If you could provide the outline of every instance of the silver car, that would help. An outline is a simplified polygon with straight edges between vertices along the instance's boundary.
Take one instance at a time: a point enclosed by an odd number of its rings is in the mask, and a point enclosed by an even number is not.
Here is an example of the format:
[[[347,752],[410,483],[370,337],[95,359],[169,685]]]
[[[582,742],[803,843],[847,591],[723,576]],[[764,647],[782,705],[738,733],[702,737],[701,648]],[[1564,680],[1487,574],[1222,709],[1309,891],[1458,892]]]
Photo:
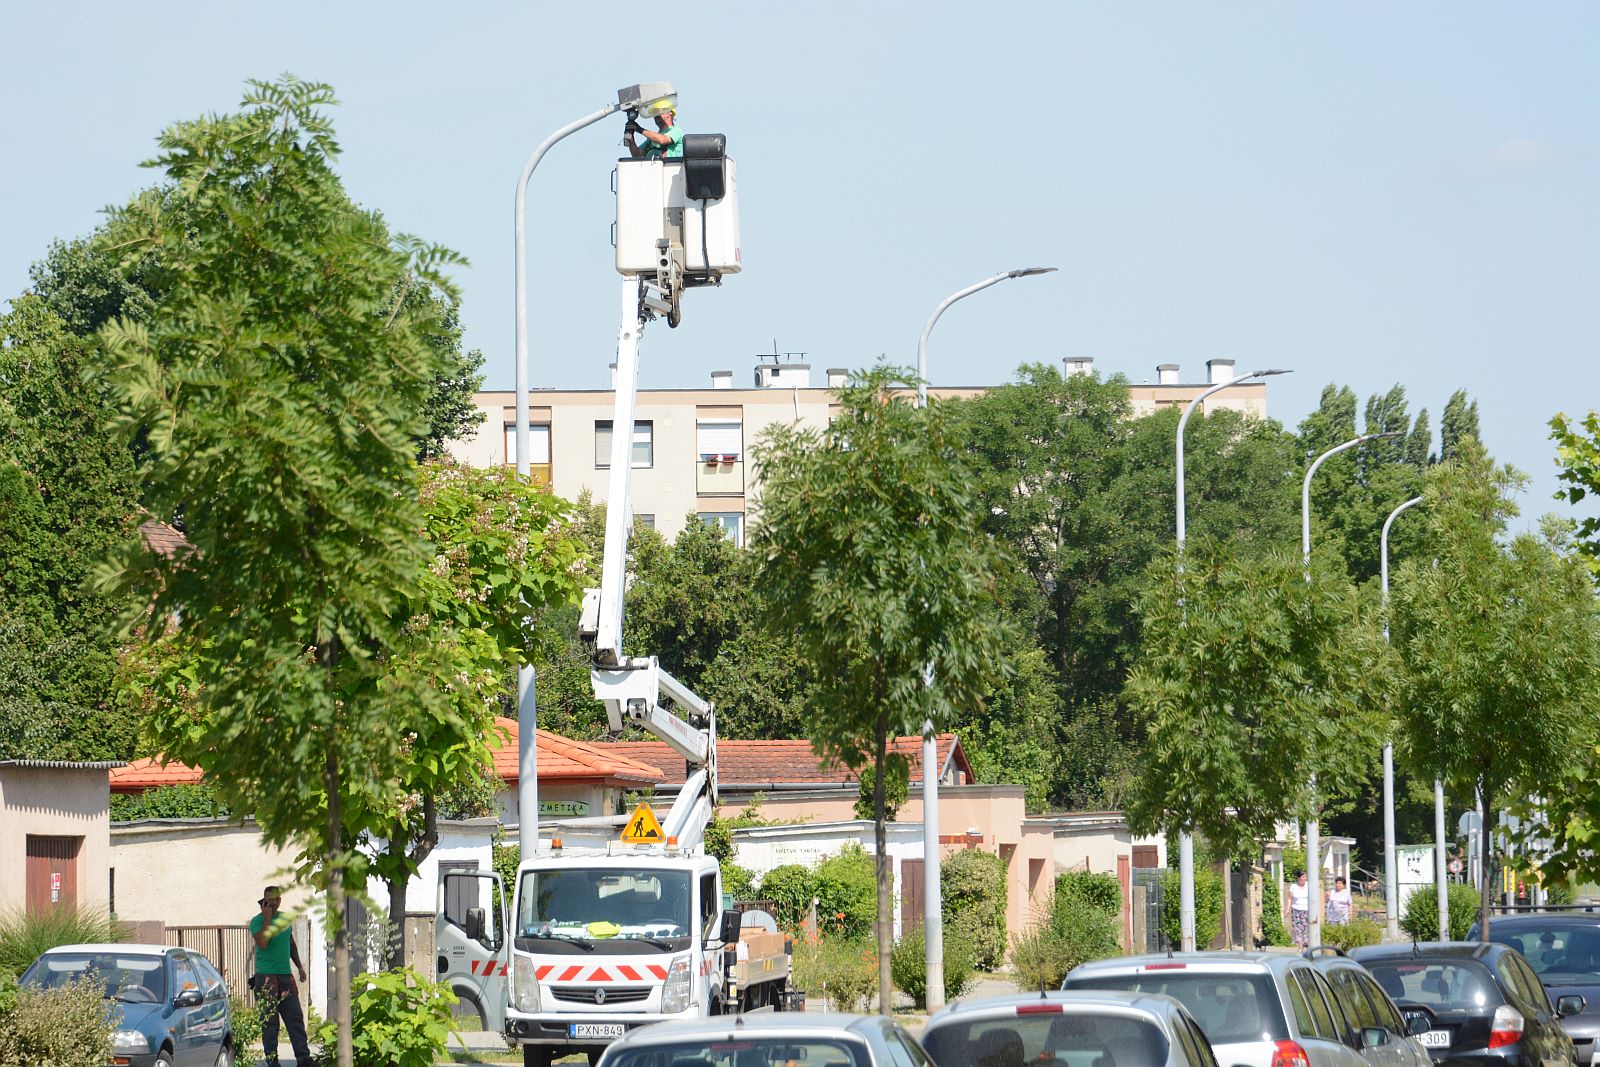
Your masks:
[[[597,1067],[931,1067],[931,1062],[916,1041],[891,1019],[879,1016],[809,1013],[761,1013],[668,1021],[633,1030],[607,1047]]]
[[[1030,1064],[1059,1067],[1219,1067],[1203,1033],[1178,1001],[1165,995],[1121,992],[1053,992],[1046,994],[1017,994],[955,1002],[931,1016],[922,1034],[922,1046],[940,1067],[1025,1067]]]
[[[1169,995],[1181,1002],[1209,1039],[1215,1055],[1224,1067],[1428,1067],[1427,1054],[1406,1032],[1414,1025],[1375,1007],[1352,1018],[1346,1015],[1346,1005],[1360,1003],[1337,994],[1324,971],[1335,969],[1341,972],[1335,980],[1345,986],[1347,962],[1310,961],[1298,955],[1278,952],[1239,953],[1211,952],[1194,954],[1126,957],[1081,965],[1067,976],[1062,988],[1074,990],[1122,990]]]

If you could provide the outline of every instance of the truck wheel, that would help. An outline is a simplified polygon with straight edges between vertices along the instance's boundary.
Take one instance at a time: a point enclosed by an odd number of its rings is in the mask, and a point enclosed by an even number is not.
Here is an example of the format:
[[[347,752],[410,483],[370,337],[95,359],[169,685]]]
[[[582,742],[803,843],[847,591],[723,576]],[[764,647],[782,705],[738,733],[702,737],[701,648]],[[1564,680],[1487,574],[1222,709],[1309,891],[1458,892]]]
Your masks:
[[[547,1046],[523,1045],[523,1061],[524,1067],[550,1067],[552,1058],[552,1050]]]

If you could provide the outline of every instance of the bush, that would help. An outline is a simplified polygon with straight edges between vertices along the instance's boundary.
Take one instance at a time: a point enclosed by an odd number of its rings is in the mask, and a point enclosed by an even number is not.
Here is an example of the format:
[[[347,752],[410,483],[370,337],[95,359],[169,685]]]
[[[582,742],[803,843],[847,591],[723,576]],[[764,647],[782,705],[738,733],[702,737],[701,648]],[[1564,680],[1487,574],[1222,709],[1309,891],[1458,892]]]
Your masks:
[[[894,944],[891,957],[891,974],[895,987],[912,998],[919,1007],[926,1004],[926,952],[923,926],[918,925]],[[945,996],[952,999],[963,994],[976,977],[972,949],[961,932],[953,927],[944,932],[942,952]]]
[[[865,939],[851,939],[839,937],[820,937],[795,943],[792,982],[795,987],[806,992],[809,1000],[827,999],[835,1010],[853,1012],[876,993],[878,985],[878,959],[875,947]]]
[[[842,851],[819,864],[815,873],[815,894],[818,899],[819,925],[830,932],[848,939],[864,937],[872,931],[877,914],[877,882],[874,858],[858,845],[850,844]]]
[[[251,1003],[247,998],[234,994],[229,995],[233,1036],[233,1046],[236,1052],[236,1060],[246,1063],[254,1062],[249,1053],[261,1047],[261,1035],[264,1013],[262,1005]],[[308,1032],[314,1032],[315,1027],[308,1027]]]
[[[1383,932],[1382,925],[1372,919],[1362,918],[1354,918],[1346,923],[1324,923],[1322,927],[1322,944],[1345,950],[1357,947],[1380,944]]]
[[[1300,873],[1307,871],[1306,851],[1302,846],[1286,846],[1282,850],[1283,879],[1288,882],[1294,882]]]
[[[1120,915],[1122,907],[1121,888],[1116,876],[1106,873],[1071,870],[1058,875],[1055,884],[1055,893],[1057,901],[1070,896],[1080,898],[1089,904],[1113,915]]]
[[[508,898],[514,895],[518,870],[520,863],[520,846],[515,844],[509,845],[493,845],[492,850],[492,869],[501,876]]]
[[[358,974],[352,983],[352,1024],[355,1067],[431,1067],[445,1052],[451,1028],[451,1010],[458,1000],[448,987],[427,980],[409,968],[384,972]],[[331,1021],[324,1021],[316,1034],[326,1049],[336,1046],[337,1026]]]
[[[1283,922],[1281,896],[1281,885],[1269,870],[1263,878],[1262,909],[1262,937],[1267,945],[1288,947],[1292,944],[1292,939]]]
[[[162,786],[137,794],[112,794],[110,798],[110,817],[112,821],[127,821],[162,818],[184,818],[207,819],[228,817],[231,813],[212,787],[200,784]]]
[[[1576,895],[1571,884],[1566,881],[1553,880],[1543,885],[1546,895],[1546,903],[1553,905],[1569,905],[1575,903]]]
[[[68,984],[47,990],[21,989],[14,992],[14,1007],[0,1014],[0,1065],[7,1067],[80,1067],[111,1062],[111,1026],[107,1017],[103,986],[94,976],[86,976]]]
[[[116,926],[105,912],[58,907],[43,911],[11,910],[0,916],[0,971],[18,976],[41,955],[49,949],[68,944],[117,942],[123,940]]]
[[[1221,932],[1224,891],[1223,878],[1210,866],[1196,861],[1194,869],[1196,948],[1205,951]],[[1179,872],[1173,868],[1162,872],[1161,934],[1171,948],[1176,949],[1181,945],[1181,893]]]
[[[762,877],[759,884],[760,896],[773,902],[776,919],[780,927],[792,930],[798,928],[805,919],[816,888],[815,877],[810,869],[799,864],[787,864],[773,868]]]
[[[1418,941],[1439,941],[1436,887],[1432,884],[1415,887],[1406,900],[1399,926],[1406,934]],[[1450,883],[1447,892],[1447,910],[1449,926],[1449,940],[1463,940],[1477,917],[1480,903],[1479,893],[1472,886],[1461,883]]]
[[[947,938],[955,933],[971,948],[974,966],[983,970],[992,970],[1002,961],[1006,948],[1006,865],[999,856],[975,848],[958,851],[941,862],[941,909]]]
[[[735,901],[746,901],[755,898],[755,877],[754,873],[729,859],[722,859],[720,863],[723,892],[732,896]]]

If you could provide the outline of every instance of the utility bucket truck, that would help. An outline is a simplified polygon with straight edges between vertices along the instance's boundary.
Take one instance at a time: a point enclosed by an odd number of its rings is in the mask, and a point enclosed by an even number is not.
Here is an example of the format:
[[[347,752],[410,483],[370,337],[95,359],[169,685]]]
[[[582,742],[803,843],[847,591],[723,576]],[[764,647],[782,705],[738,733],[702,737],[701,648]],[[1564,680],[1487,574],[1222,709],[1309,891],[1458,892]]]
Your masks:
[[[761,914],[724,911],[719,863],[703,851],[703,835],[717,802],[715,709],[665,672],[652,656],[627,656],[622,647],[632,434],[613,434],[602,586],[585,594],[579,635],[593,658],[592,684],[615,735],[631,724],[666,742],[691,771],[663,821],[644,804],[627,818],[621,837],[590,835],[541,840],[535,855],[523,855],[514,886],[505,887],[496,873],[449,871],[441,875],[436,924],[437,966],[464,1006],[523,1050],[524,1064],[547,1067],[552,1058],[583,1051],[594,1062],[607,1044],[637,1027],[664,1020],[789,1007],[790,942]],[[617,269],[622,277],[613,426],[634,424],[639,340],[644,324],[658,316],[678,325],[684,288],[715,284],[740,269],[735,169],[719,135],[688,135],[682,159],[621,159],[615,172]]]

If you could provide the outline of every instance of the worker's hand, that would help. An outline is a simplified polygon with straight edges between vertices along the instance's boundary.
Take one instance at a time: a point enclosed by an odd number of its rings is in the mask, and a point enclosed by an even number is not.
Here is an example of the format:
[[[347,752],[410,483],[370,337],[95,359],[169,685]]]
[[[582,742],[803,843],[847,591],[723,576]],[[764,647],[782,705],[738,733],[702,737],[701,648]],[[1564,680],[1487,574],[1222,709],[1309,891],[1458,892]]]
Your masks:
[[[306,972],[303,966],[296,964],[296,969],[299,982],[305,983],[307,979]]]
[[[642,133],[643,129],[636,121],[630,120],[625,124],[625,133],[631,135]]]

